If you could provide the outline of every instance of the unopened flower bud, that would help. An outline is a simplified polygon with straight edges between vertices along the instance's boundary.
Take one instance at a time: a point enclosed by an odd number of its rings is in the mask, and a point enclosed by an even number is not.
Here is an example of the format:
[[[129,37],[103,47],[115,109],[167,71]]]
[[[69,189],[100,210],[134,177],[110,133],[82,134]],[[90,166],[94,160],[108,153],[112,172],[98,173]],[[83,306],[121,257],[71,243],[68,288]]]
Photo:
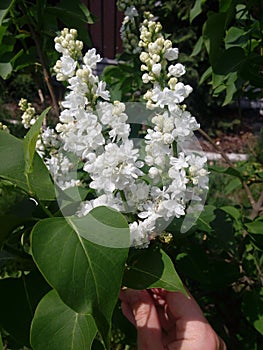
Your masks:
[[[140,60],[144,63],[146,63],[149,58],[149,54],[145,52],[142,52],[140,55]]]
[[[178,79],[174,77],[173,77],[168,81],[168,85],[172,91],[173,90],[174,90],[176,85],[178,81]]]
[[[148,71],[148,67],[145,65],[141,65],[141,71]]]

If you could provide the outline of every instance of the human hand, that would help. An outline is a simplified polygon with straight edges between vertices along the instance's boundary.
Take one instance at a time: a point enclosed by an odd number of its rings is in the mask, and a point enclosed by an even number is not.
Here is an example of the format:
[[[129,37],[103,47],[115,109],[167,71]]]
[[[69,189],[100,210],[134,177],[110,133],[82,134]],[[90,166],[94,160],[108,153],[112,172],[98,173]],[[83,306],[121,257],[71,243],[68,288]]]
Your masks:
[[[188,297],[179,292],[169,292],[158,288],[146,290],[135,290],[129,289],[120,291],[120,298],[122,302],[122,310],[124,314],[128,319],[137,328],[138,350],[226,350],[226,346],[222,340],[215,332],[207,321],[195,300],[190,296]]]

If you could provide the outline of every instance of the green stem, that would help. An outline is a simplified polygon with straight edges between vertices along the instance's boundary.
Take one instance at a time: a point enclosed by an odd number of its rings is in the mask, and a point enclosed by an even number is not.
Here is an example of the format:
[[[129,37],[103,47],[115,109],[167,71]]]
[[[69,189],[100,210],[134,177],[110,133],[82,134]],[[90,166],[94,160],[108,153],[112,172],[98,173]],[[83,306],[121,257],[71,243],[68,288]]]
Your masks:
[[[38,201],[39,206],[40,206],[43,211],[49,218],[53,218],[53,215],[47,207],[40,201]]]

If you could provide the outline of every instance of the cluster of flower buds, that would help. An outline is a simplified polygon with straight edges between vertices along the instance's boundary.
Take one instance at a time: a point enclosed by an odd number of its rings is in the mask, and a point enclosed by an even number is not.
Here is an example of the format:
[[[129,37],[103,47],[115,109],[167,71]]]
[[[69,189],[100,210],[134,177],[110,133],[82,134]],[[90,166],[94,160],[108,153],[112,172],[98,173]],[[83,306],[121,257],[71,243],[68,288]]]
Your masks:
[[[23,124],[26,129],[28,129],[35,123],[38,116],[36,111],[35,107],[33,107],[32,103],[28,102],[26,99],[22,98],[21,98],[18,105],[19,105],[20,109],[23,113],[21,117],[22,121]]]
[[[140,59],[142,63],[141,68],[142,72],[144,72],[142,79],[145,84],[150,83],[154,86],[152,90],[148,90],[144,97],[147,101],[148,108],[153,108],[158,105],[158,106],[167,105],[170,111],[174,105],[183,101],[190,93],[193,89],[188,85],[184,85],[177,80],[185,73],[185,68],[181,63],[171,64],[169,63],[178,59],[178,48],[172,47],[172,42],[164,37],[162,33],[162,25],[154,20],[154,17],[151,13],[147,12],[141,27],[141,32],[139,46],[143,48],[143,50],[140,55]]]
[[[138,25],[136,20],[139,15],[138,12],[134,6],[131,6],[126,8],[124,12],[125,16],[120,29],[120,33],[123,45],[124,51],[131,54],[136,54],[140,52],[140,48],[138,45],[138,37],[136,34],[136,29]]]
[[[10,132],[8,127],[1,122],[0,123],[0,130],[4,131],[8,133]]]
[[[61,59],[57,61],[55,66],[53,68],[56,74],[56,79],[59,81],[64,81],[73,76],[77,67],[77,61],[82,57],[82,53],[83,43],[82,41],[76,39],[78,34],[76,29],[71,29],[65,28],[61,31],[61,35],[56,37],[54,40],[55,42],[55,50],[62,54]]]
[[[65,28],[61,31],[61,35],[56,37],[54,40],[55,42],[55,48],[58,52],[63,54],[64,55],[70,56],[76,60],[81,57],[81,53],[83,48],[83,42],[77,39],[78,34],[76,29],[71,29]]]
[[[143,0],[137,0],[133,1],[127,0],[117,0],[117,6],[120,11],[123,11],[125,16],[120,30],[123,46],[124,51],[130,54],[137,54],[141,52],[141,47],[138,45],[139,41],[139,28],[141,21],[142,14],[146,11],[153,7],[157,7],[161,5],[161,1],[149,0],[151,1]]]

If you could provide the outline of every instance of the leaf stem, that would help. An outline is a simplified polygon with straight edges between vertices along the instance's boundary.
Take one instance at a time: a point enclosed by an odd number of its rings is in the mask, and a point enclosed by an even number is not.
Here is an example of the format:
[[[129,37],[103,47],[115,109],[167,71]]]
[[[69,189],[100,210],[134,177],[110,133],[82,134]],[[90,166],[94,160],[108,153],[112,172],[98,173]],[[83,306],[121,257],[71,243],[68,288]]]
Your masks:
[[[43,211],[49,218],[53,218],[53,215],[50,211],[41,201],[37,201]]]

